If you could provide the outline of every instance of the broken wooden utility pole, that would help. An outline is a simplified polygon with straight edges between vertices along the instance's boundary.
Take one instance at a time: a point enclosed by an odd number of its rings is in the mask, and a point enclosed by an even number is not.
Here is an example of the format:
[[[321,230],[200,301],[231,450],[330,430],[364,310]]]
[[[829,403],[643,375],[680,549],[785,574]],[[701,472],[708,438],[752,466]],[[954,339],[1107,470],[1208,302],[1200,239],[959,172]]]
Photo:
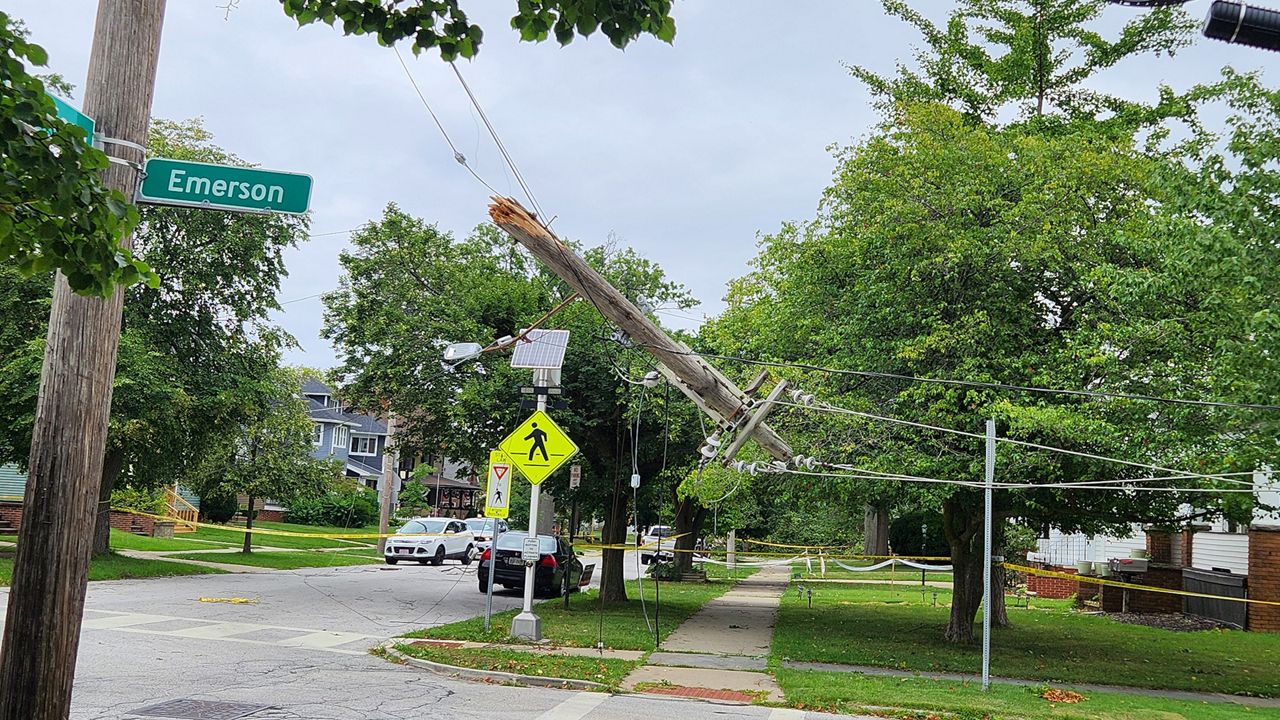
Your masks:
[[[377,544],[378,552],[384,555],[387,542],[386,536],[389,532],[392,498],[396,490],[399,468],[398,454],[393,447],[393,438],[395,430],[395,416],[388,413],[387,426],[387,432],[384,448],[382,490],[379,497],[380,505],[378,532],[380,536]],[[437,488],[436,506],[440,505]]]
[[[125,290],[119,288],[107,299],[74,294],[60,271],[56,277],[29,458],[24,506],[0,656],[0,720],[65,720],[69,715],[99,488],[102,472]],[[99,0],[82,110],[96,121],[95,137],[103,141],[106,154],[117,158],[103,173],[104,184],[132,199],[143,160],[166,0]],[[132,237],[121,242],[128,248]]]
[[[725,376],[688,348],[673,340],[628,299],[538,221],[529,211],[512,198],[494,197],[489,213],[494,222],[549,267],[572,288],[589,301],[607,318],[625,331],[637,344],[655,357],[665,368],[664,374],[675,379],[674,384],[701,408],[719,422],[736,423],[743,421],[753,402]],[[754,430],[752,438],[776,459],[790,461],[793,455],[788,445],[765,424],[761,423]]]

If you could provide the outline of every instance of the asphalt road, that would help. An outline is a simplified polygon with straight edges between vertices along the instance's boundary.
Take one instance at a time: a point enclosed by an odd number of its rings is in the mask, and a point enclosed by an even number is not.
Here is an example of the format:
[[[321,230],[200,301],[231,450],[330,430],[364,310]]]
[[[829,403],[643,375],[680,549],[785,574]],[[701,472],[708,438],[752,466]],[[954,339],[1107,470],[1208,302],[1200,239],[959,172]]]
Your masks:
[[[729,720],[803,720],[806,713],[643,696],[618,696],[534,688],[515,688],[453,680],[413,668],[398,666],[369,655],[366,650],[383,640],[415,628],[472,617],[483,612],[484,596],[477,592],[475,570],[452,564],[443,567],[378,565],[312,569],[264,574],[220,575],[90,583],[77,670],[72,717],[81,720],[141,718],[136,711],[158,703],[185,699],[266,705],[245,720],[370,720],[435,716],[464,719],[631,720],[641,716]],[[495,611],[520,606],[520,597],[512,592],[495,595]],[[200,598],[248,598],[256,603],[203,602]],[[0,606],[7,606],[7,588],[0,588]]]

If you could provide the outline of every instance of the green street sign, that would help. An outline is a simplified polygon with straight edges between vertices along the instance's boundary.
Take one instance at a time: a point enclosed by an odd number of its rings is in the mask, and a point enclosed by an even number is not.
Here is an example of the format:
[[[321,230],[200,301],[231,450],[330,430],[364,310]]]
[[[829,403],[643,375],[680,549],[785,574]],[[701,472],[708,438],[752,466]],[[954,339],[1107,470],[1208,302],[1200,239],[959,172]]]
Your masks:
[[[94,138],[95,121],[56,96],[49,95],[55,105],[57,118],[82,128],[86,131],[86,143],[92,146]]]
[[[144,178],[139,188],[136,199],[140,203],[171,205],[245,212],[300,214],[309,210],[312,180],[310,175],[160,158],[153,158],[146,161]]]

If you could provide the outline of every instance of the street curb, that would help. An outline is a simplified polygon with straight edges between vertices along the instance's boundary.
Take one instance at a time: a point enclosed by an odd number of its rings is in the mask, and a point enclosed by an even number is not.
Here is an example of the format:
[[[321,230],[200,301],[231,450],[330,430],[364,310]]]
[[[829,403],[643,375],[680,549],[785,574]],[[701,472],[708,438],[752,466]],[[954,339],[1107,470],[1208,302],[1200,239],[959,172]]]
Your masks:
[[[395,646],[402,643],[392,640],[380,645],[387,655],[405,664],[425,669],[443,676],[488,683],[499,682],[557,689],[571,689],[591,691],[611,692],[609,687],[603,684],[585,680],[545,677],[461,667],[412,657],[401,652]]]

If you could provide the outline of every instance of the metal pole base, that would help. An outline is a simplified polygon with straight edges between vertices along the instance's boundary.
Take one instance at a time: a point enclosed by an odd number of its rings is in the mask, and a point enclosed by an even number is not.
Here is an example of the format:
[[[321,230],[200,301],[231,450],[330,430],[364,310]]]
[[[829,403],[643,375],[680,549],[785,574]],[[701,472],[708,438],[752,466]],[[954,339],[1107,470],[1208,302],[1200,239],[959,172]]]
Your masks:
[[[539,617],[531,611],[525,611],[517,615],[512,621],[511,636],[517,638],[537,642],[542,641],[541,626],[541,622]]]

